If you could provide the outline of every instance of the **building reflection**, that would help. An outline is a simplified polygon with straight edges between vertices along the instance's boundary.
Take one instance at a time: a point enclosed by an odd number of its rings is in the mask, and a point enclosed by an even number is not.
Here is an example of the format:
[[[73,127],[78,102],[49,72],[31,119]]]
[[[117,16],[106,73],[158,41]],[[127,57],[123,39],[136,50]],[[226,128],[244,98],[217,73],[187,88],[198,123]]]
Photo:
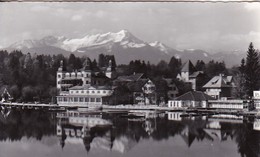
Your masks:
[[[67,112],[54,114],[39,110],[27,110],[13,109],[9,110],[0,110],[0,142],[11,141],[9,142],[19,141],[25,137],[29,139],[33,138],[41,142],[43,138],[47,138],[51,137],[54,142],[59,143],[62,149],[66,149],[75,145],[81,145],[87,152],[98,149],[122,153],[126,153],[141,143],[160,141],[166,141],[170,142],[173,138],[180,137],[186,147],[193,149],[195,145],[197,146],[204,142],[213,142],[220,145],[225,142],[236,143],[238,152],[245,157],[256,157],[260,155],[260,119],[254,118],[251,120],[246,117],[231,115],[223,115],[221,114],[205,116],[183,116],[183,113],[170,113],[176,115],[170,115],[169,113],[147,112],[143,111],[118,113],[102,112]],[[129,116],[134,113],[136,116]],[[53,135],[59,138],[53,138]]]
[[[57,135],[60,139],[60,144],[62,148],[66,145],[66,143],[78,144],[79,143],[84,145],[87,152],[90,150],[93,139],[98,137],[101,136],[103,141],[105,138],[105,142],[102,142],[103,146],[104,147],[111,148],[113,143],[113,138],[111,138],[111,133],[112,123],[108,120],[102,119],[102,114],[100,113],[92,114],[94,113],[82,113],[75,111],[67,111],[69,112],[61,113],[57,113]]]
[[[109,115],[104,115],[104,113],[84,113],[72,111],[57,114],[57,122],[56,133],[60,140],[60,144],[61,148],[65,148],[67,143],[76,144],[83,144],[87,152],[94,148],[102,149],[106,150],[115,151],[122,153],[129,151],[133,147],[140,141],[141,137],[149,137],[152,133],[156,131],[156,116],[152,113],[142,112],[134,113],[140,116],[133,118],[121,118],[115,120],[122,120],[122,123],[127,124],[126,128],[120,124],[121,122],[113,124],[112,119]]]

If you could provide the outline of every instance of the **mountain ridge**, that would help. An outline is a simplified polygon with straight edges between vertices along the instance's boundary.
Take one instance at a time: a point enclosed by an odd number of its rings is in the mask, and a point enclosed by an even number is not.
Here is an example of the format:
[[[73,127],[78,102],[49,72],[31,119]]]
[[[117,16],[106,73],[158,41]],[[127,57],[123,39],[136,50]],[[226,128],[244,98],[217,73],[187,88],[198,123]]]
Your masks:
[[[2,49],[12,50],[16,49],[21,50],[25,53],[29,52],[43,54],[47,54],[56,55],[61,53],[67,56],[71,53],[73,53],[78,56],[86,55],[92,59],[97,58],[100,53],[114,55],[116,59],[119,64],[127,64],[132,60],[139,59],[152,62],[150,63],[157,63],[161,60],[169,61],[172,56],[175,56],[176,58],[180,58],[184,61],[189,60],[195,62],[198,60],[204,60],[204,62],[207,62],[214,59],[214,60],[219,61],[224,60],[227,66],[230,66],[239,64],[242,58],[245,57],[243,54],[233,53],[221,53],[211,54],[206,51],[197,49],[191,50],[177,50],[168,46],[162,42],[156,41],[148,43],[140,39],[135,36],[130,32],[126,30],[122,30],[115,33],[111,32],[103,33],[104,34],[87,35],[81,38],[74,38],[70,39],[63,36],[47,36],[40,39],[29,39],[18,42],[16,42],[8,47]]]

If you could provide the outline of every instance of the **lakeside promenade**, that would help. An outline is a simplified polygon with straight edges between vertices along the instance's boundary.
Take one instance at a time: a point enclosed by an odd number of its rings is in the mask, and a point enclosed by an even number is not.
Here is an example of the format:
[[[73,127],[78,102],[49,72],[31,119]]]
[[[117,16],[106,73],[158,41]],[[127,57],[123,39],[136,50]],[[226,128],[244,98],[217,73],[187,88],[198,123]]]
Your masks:
[[[190,109],[184,108],[170,108],[165,106],[149,105],[103,105],[98,107],[90,106],[85,108],[85,109],[92,110],[101,110],[106,112],[117,111],[148,111],[146,110],[161,112],[184,112],[187,116],[193,114],[197,115],[218,114],[230,114],[247,116],[260,117],[260,112],[258,112],[258,110],[249,111],[245,110],[225,109],[204,108],[188,108]],[[37,109],[58,110],[63,110],[78,109],[82,109],[82,107],[78,106],[69,107],[67,106],[61,106],[57,104],[46,104],[30,103],[0,102],[0,106],[3,107],[12,108],[33,109]],[[83,110],[84,112],[84,107]]]

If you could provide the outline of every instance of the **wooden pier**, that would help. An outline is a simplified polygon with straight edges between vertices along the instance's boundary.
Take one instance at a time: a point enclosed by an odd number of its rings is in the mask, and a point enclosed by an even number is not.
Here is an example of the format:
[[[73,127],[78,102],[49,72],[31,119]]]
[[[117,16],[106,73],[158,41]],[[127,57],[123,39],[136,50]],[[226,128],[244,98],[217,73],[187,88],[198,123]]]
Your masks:
[[[62,108],[56,104],[47,104],[31,103],[24,103],[8,102],[0,102],[0,106],[2,107],[13,108],[30,109],[42,109],[57,110]]]

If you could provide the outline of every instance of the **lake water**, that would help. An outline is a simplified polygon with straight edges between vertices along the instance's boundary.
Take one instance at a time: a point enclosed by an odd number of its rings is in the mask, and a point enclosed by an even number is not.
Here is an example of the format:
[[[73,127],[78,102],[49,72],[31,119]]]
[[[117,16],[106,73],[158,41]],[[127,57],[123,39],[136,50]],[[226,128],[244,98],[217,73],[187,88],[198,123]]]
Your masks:
[[[91,113],[65,112],[53,112],[38,110],[16,110],[2,111],[0,117],[0,157],[87,157],[85,156],[99,157],[103,156],[110,157],[140,157],[144,156],[153,157],[173,157],[186,157],[190,156],[195,157],[234,157],[241,156],[254,157],[260,155],[260,131],[258,131],[260,123],[257,119],[241,117],[229,115],[219,115],[188,117],[182,117],[180,113],[165,113],[137,112],[130,114],[126,113],[98,112]]]

